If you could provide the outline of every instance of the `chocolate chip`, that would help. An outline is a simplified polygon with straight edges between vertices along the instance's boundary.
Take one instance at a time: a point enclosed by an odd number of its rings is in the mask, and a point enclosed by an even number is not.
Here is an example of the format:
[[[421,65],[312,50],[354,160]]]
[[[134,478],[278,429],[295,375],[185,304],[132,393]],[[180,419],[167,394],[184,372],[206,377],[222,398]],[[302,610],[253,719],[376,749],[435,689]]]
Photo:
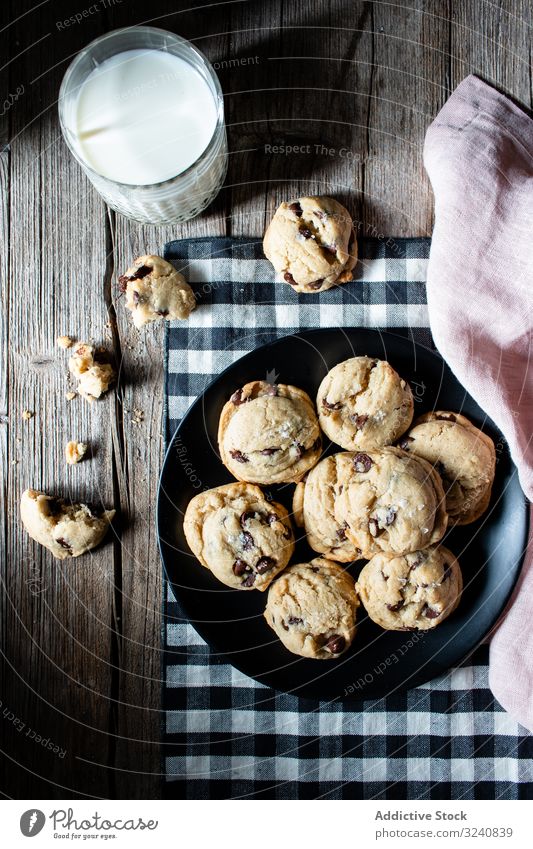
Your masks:
[[[379,535],[380,529],[376,518],[370,518],[368,524],[368,528],[370,533],[374,538]]]
[[[269,525],[271,525],[275,522],[280,521],[278,516],[273,513],[271,513],[266,516],[266,520]]]
[[[306,227],[301,227],[299,228],[299,232],[305,239],[309,239],[312,238],[312,233],[310,229]]]
[[[388,604],[386,605],[389,611],[394,612],[396,612],[400,610],[404,605],[404,601],[400,599],[400,601],[393,605]]]
[[[346,646],[346,642],[344,637],[340,635],[334,635],[326,642],[326,648],[333,654],[338,654],[342,652]]]
[[[254,547],[254,540],[251,534],[247,531],[242,531],[239,536],[239,540],[241,544],[244,551],[247,551]]]
[[[300,203],[298,202],[294,202],[289,205],[289,208],[296,216],[301,217],[302,213],[302,208]]]
[[[315,566],[312,566],[310,567],[312,572],[317,573],[319,572],[319,568]]]
[[[303,624],[303,619],[301,618],[291,616],[287,621],[288,626],[289,625],[298,625]]]
[[[276,384],[268,384],[266,388],[265,389],[263,394],[270,396],[274,396],[274,397],[278,395],[278,385]]]
[[[138,291],[137,290],[133,290],[132,295],[132,299],[134,304],[137,305],[142,301],[142,299]]]
[[[346,525],[343,527],[337,528],[336,535],[340,542],[341,541],[346,541],[347,538],[346,533]]]
[[[256,575],[253,572],[246,576],[246,577],[242,582],[242,586],[246,587],[250,587],[254,584]]]
[[[340,410],[344,406],[342,402],[333,402],[335,403],[328,402],[325,396],[322,400],[322,404],[323,408],[328,409],[326,410],[336,411]]]
[[[382,577],[384,581],[388,581],[389,580],[389,576],[384,573],[382,569],[381,571]]]
[[[329,245],[324,245],[326,244],[322,245],[323,250],[335,256],[336,256],[337,247],[335,244]]]
[[[319,290],[324,282],[324,278],[320,278],[316,280],[309,283],[308,284],[309,288],[313,290]]]
[[[357,453],[354,457],[352,462],[354,468],[356,472],[368,472],[373,464],[372,460],[367,454],[363,453]]]
[[[400,448],[406,451],[409,450],[409,446],[413,441],[414,443],[414,438],[407,436],[402,439],[398,444]]]
[[[279,448],[275,447],[274,448],[270,448],[262,449],[260,453],[264,456],[270,456],[280,450]]]
[[[157,310],[156,312],[158,316],[167,317],[169,313],[169,311],[168,310]]]
[[[61,499],[54,497],[49,497],[47,500],[47,504],[48,510],[50,515],[55,515],[60,512],[62,505]]]
[[[455,415],[451,413],[447,414],[442,414],[436,415],[436,419],[439,420],[445,420],[450,421],[455,423],[457,420]]]
[[[244,527],[246,522],[254,518],[256,514],[255,513],[254,511],[246,511],[241,514],[240,519],[240,523],[242,527]]]
[[[236,406],[240,405],[240,404],[244,403],[244,401],[242,397],[242,392],[243,392],[242,388],[240,388],[233,393],[230,398],[231,403],[232,403]]]
[[[349,416],[350,421],[354,424],[357,430],[362,429],[368,420],[368,415],[361,415],[353,414]]]
[[[304,445],[295,442],[293,444],[296,449],[298,459],[302,457],[305,451],[306,450]]]
[[[276,564],[276,559],[266,556],[262,556],[257,562],[255,568],[259,574],[263,574],[273,568]]]
[[[389,526],[393,524],[396,518],[397,512],[396,508],[392,507],[389,507],[385,515],[384,520],[386,526]]]
[[[152,269],[146,265],[142,265],[136,269],[134,273],[130,275],[122,275],[118,278],[119,286],[123,292],[126,290],[127,284],[130,281],[144,278],[151,273]]]
[[[70,552],[72,552],[72,548],[70,544],[63,538],[59,538],[55,540],[61,547]]]
[[[323,220],[323,219],[327,218],[327,213],[323,212],[320,210],[314,210],[313,213],[319,220]]]
[[[230,454],[232,458],[236,461],[241,463],[245,463],[249,462],[249,458],[245,454],[238,450],[230,450]]]
[[[297,285],[297,284],[293,276],[290,272],[285,272],[283,276],[285,281],[292,285]]]
[[[432,608],[427,606],[424,611],[424,616],[429,619],[434,619],[438,618],[441,614],[440,612]]]
[[[234,563],[232,569],[233,573],[238,577],[242,575],[250,569],[249,565],[245,561],[241,559],[237,559]]]

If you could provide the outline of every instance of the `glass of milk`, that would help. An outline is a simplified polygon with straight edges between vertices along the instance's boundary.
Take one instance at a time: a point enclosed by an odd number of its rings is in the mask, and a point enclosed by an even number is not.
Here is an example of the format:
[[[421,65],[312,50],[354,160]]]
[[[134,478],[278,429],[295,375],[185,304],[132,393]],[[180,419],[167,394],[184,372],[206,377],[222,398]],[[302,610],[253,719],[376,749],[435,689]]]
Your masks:
[[[189,220],[206,208],[219,192],[227,172],[227,146],[222,91],[214,70],[200,51],[183,38],[158,28],[139,26],[113,31],[95,40],[77,55],[65,74],[59,94],[59,114],[62,131],[67,144],[90,180],[109,206],[128,217],[144,223],[167,224]]]

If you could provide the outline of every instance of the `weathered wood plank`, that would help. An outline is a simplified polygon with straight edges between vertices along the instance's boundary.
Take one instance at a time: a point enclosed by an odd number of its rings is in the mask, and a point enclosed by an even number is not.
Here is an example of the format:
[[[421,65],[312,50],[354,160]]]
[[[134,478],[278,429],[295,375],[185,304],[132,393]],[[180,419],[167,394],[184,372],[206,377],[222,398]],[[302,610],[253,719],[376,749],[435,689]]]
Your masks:
[[[55,62],[72,49],[72,44],[53,35],[51,21],[38,12],[14,24],[11,38],[19,50],[45,37],[14,64],[17,79],[23,79],[27,94],[12,111],[11,142],[10,250],[6,297],[9,320],[8,373],[9,456],[16,464],[7,468],[8,560],[5,579],[7,643],[6,701],[24,725],[24,733],[8,736],[8,752],[17,761],[6,789],[21,798],[28,796],[110,795],[107,778],[84,761],[108,761],[110,746],[110,698],[113,676],[110,640],[114,591],[112,543],[77,561],[58,562],[25,535],[18,520],[18,503],[22,490],[29,486],[108,506],[113,505],[112,452],[109,423],[113,408],[112,396],[90,407],[81,397],[67,403],[66,353],[56,348],[56,335],[68,333],[81,340],[103,342],[107,315],[101,294],[105,264],[104,209],[59,139],[55,104],[61,72],[53,69]],[[63,446],[71,438],[89,442],[92,456],[77,467],[66,467]],[[44,749],[29,730],[57,745],[64,755]],[[20,418],[24,408],[35,412],[31,421]],[[42,70],[46,74],[36,84],[30,82]],[[89,27],[79,38],[93,37]]]
[[[166,227],[150,227],[139,225],[119,215],[111,217],[111,234],[113,242],[113,274],[109,294],[116,316],[118,354],[121,358],[122,381],[118,425],[115,432],[117,452],[121,459],[119,482],[120,501],[125,520],[122,533],[120,557],[121,585],[121,648],[116,750],[114,757],[116,793],[122,797],[158,797],[160,790],[160,769],[161,615],[162,576],[155,524],[157,489],[164,448],[163,417],[163,362],[164,324],[153,324],[140,332],[132,325],[116,283],[117,276],[124,272],[135,257],[145,253],[161,254],[165,242],[176,238],[226,234],[224,192],[202,216],[186,224]],[[175,30],[192,41],[214,61],[225,48],[226,36],[209,37],[206,33],[224,31],[224,15],[211,7],[194,13],[172,14],[161,25]]]

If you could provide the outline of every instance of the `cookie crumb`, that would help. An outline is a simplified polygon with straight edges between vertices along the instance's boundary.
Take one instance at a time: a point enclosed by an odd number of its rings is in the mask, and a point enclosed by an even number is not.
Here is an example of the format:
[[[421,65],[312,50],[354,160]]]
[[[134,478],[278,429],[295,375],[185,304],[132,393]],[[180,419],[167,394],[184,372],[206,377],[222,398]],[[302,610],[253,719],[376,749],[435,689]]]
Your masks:
[[[79,463],[83,458],[87,451],[88,445],[85,443],[73,441],[69,441],[65,448],[65,452],[67,464],[72,465]]]
[[[68,363],[70,373],[78,379],[77,391],[83,397],[90,402],[94,401],[107,391],[116,378],[115,371],[110,364],[97,361],[95,357],[95,347],[86,343],[79,343],[75,349]],[[98,349],[99,353],[104,349]]]
[[[34,412],[26,409],[27,410],[23,410],[22,415],[23,420],[29,420],[34,417]]]
[[[57,336],[56,342],[59,348],[67,349],[71,347],[73,343],[73,339],[67,335]]]
[[[73,400],[76,397],[77,393],[75,392],[70,391],[65,394],[66,399],[69,401]]]

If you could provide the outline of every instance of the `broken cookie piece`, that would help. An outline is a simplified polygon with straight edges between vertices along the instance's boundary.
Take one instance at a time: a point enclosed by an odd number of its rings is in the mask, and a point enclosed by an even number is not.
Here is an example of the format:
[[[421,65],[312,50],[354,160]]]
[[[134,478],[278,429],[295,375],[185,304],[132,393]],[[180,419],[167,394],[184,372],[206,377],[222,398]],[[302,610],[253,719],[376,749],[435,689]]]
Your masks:
[[[66,464],[73,465],[79,463],[83,458],[87,451],[88,447],[87,443],[73,441],[69,441],[65,448]]]
[[[95,362],[95,347],[89,344],[82,343],[77,345],[68,363],[69,370],[78,380],[77,392],[91,402],[98,398],[107,391],[115,379],[115,372],[112,366],[107,363]]]
[[[170,320],[187,318],[197,305],[193,291],[184,278],[171,264],[159,256],[145,255],[136,259],[124,275],[119,277],[120,289],[126,293],[126,306],[131,312],[134,325],[139,328],[150,322],[163,318]]]
[[[70,336],[66,335],[62,335],[57,337],[56,344],[61,348],[66,349],[70,348],[73,344],[73,340]]]
[[[32,539],[49,549],[56,558],[61,559],[78,556],[96,547],[103,539],[115,514],[115,510],[105,510],[96,515],[87,505],[79,503],[69,504],[61,498],[49,496],[44,493],[29,489],[23,492],[20,505],[22,523]]]

